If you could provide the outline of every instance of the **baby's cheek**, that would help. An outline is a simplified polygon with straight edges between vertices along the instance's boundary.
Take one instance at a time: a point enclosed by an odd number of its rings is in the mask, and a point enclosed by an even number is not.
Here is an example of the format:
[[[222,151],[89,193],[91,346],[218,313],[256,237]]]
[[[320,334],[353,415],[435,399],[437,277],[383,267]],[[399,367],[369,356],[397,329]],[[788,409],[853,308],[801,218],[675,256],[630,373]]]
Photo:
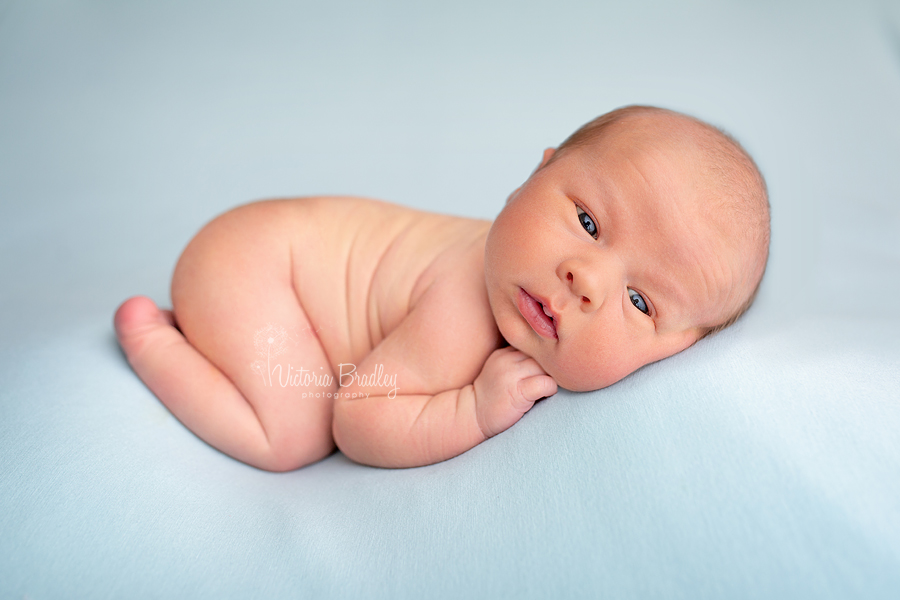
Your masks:
[[[557,382],[562,387],[569,390],[582,392],[598,390],[609,386],[620,380],[638,368],[642,365],[632,367],[629,361],[623,361],[622,357],[612,356],[587,356],[583,354],[575,358],[561,362],[549,370],[545,369]]]

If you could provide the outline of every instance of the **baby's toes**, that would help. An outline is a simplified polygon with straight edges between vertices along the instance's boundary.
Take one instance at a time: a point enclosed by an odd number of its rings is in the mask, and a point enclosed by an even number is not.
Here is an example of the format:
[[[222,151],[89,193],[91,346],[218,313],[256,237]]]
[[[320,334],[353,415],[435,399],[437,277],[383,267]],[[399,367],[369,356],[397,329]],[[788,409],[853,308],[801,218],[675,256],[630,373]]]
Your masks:
[[[127,300],[117,309],[114,319],[115,330],[120,344],[130,359],[141,352],[144,347],[158,337],[160,333],[165,331],[172,327],[171,317],[159,310],[153,301],[146,297],[136,296]]]

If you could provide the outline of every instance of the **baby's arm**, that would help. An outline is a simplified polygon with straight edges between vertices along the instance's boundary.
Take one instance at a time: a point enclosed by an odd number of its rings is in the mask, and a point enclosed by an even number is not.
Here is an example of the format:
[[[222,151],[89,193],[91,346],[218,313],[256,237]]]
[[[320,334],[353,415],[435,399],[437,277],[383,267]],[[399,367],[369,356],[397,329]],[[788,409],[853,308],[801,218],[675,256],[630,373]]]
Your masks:
[[[472,330],[449,318],[444,294],[431,289],[402,323],[355,370],[359,374],[384,373],[382,384],[397,374],[397,392],[392,395],[390,385],[361,385],[347,377],[334,408],[333,435],[340,450],[355,461],[370,465],[388,467],[409,467],[435,463],[462,453],[514,424],[539,399],[557,392],[556,382],[544,372],[535,360],[512,348],[503,348],[492,352],[485,342],[493,336],[484,336],[485,340],[472,340]],[[472,363],[472,356],[482,357],[491,353],[483,366]],[[476,306],[473,302],[460,302],[464,306]],[[468,363],[472,369],[458,368]],[[459,286],[454,289],[458,301]]]
[[[531,408],[535,401],[556,393],[556,384],[533,359],[508,346],[493,352],[473,384],[435,394],[398,394],[393,398],[383,395],[358,398],[343,397],[336,402],[333,433],[338,446],[347,456],[360,463],[385,467],[410,467],[436,463],[458,455],[513,425]],[[357,386],[350,386],[341,390],[352,395],[362,390]]]

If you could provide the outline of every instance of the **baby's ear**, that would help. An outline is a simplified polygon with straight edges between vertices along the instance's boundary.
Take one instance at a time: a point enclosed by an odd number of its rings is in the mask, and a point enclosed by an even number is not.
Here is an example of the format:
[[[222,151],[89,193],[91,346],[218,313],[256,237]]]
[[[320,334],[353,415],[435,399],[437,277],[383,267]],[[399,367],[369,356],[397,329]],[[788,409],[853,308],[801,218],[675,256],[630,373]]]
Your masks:
[[[550,160],[557,150],[554,148],[548,148],[544,150],[542,160],[536,171],[544,167]]]

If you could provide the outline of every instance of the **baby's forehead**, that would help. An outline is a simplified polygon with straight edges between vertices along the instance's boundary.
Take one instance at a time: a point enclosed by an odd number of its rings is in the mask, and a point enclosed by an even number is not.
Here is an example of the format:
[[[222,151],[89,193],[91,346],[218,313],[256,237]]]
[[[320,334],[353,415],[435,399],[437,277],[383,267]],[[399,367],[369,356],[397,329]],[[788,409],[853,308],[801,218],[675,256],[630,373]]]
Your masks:
[[[756,171],[755,166],[733,139],[711,126],[682,115],[633,115],[611,125],[599,134],[591,144],[599,149],[614,153],[630,152],[632,156],[645,156],[651,161],[668,156],[679,159],[676,164],[688,174],[697,187],[719,186],[718,193],[727,192],[729,187],[747,179],[749,174]]]
[[[604,162],[611,159],[634,164],[647,184],[653,187],[659,203],[652,207],[662,212],[675,208],[692,213],[693,218],[710,223],[713,228],[709,235],[716,233],[732,236],[736,234],[749,214],[753,212],[752,192],[747,190],[753,183],[747,172],[756,169],[750,160],[743,161],[740,152],[728,147],[734,145],[725,135],[710,126],[681,115],[664,114],[632,117],[611,126],[608,136],[602,136],[592,144],[593,157],[602,176],[616,175],[616,171],[604,169]]]

